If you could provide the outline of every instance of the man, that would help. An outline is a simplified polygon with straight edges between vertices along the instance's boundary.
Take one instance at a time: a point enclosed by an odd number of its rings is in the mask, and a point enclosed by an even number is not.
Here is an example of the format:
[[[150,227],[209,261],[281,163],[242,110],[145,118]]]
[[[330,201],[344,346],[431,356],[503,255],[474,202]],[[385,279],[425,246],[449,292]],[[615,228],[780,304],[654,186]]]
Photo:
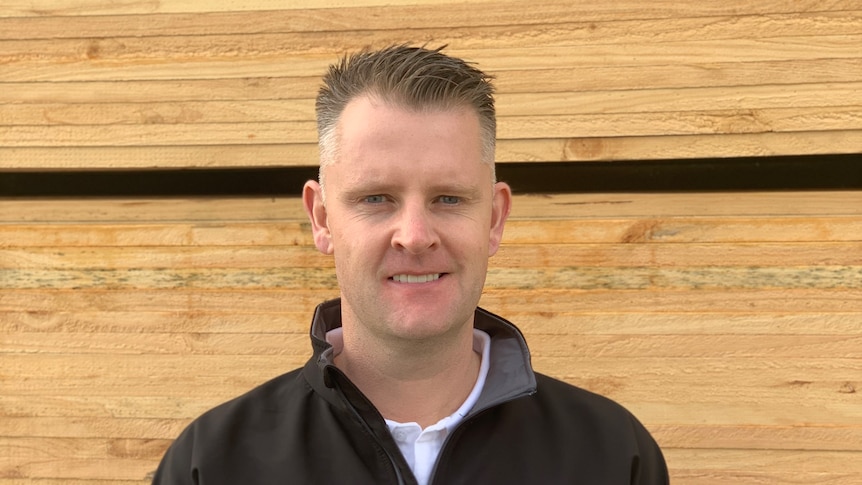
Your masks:
[[[318,306],[311,327],[313,355],[307,364],[203,415],[188,427],[167,452],[154,479],[155,484],[553,484],[664,484],[669,482],[663,456],[651,436],[634,417],[614,402],[532,371],[527,346],[516,326],[478,307],[490,257],[497,251],[512,201],[509,185],[494,180],[495,115],[490,77],[461,60],[424,48],[396,46],[374,52],[364,51],[331,66],[316,101],[321,159],[319,182],[307,181],[302,195],[317,249],[334,257],[341,298]]]

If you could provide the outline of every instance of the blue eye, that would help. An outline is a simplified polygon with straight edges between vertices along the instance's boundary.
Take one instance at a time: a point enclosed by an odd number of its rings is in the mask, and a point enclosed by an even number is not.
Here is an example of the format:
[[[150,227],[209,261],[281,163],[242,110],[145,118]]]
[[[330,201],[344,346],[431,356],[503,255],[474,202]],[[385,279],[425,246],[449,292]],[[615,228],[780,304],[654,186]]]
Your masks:
[[[441,196],[439,199],[443,204],[450,205],[458,204],[461,200],[460,197],[454,196]]]
[[[386,197],[382,195],[370,195],[372,196],[368,196],[364,197],[363,202],[369,203],[372,204],[377,204],[382,203],[386,201]]]

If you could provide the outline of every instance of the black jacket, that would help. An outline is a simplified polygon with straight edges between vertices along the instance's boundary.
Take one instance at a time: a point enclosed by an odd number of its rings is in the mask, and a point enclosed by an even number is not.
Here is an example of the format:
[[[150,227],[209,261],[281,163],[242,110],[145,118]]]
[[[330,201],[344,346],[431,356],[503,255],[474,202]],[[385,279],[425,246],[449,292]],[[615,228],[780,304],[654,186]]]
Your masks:
[[[340,300],[320,304],[315,313],[311,331],[314,354],[304,367],[287,373],[202,415],[182,433],[165,454],[153,481],[156,485],[340,484],[415,484],[415,480],[379,412],[333,364],[332,348],[324,338],[326,331],[340,326]],[[478,308],[474,325],[491,336],[491,364],[486,384],[476,405],[446,440],[431,478],[430,484],[668,484],[667,470],[659,447],[640,423],[624,408],[605,398],[532,371],[527,346],[519,330],[508,321]]]

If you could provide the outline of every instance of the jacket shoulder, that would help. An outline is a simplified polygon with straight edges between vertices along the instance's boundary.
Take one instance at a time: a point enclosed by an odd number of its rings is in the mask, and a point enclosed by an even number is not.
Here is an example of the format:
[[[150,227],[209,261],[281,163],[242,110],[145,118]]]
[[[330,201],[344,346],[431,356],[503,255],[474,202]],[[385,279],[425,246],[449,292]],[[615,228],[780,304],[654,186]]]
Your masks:
[[[636,485],[666,485],[668,481],[666,466],[660,449],[647,431],[627,409],[611,399],[536,372],[535,393],[517,398],[477,414],[466,426],[462,425],[453,436],[452,446],[445,449],[447,467],[438,467],[437,483],[614,483]],[[491,461],[495,463],[494,467],[485,466]]]
[[[575,407],[584,412],[595,413],[613,418],[631,414],[626,408],[612,399],[588,390],[540,373],[536,373],[537,385],[536,397],[541,400],[547,400],[559,406]]]
[[[612,436],[636,438],[643,436],[649,437],[649,433],[631,412],[621,404],[607,397],[537,372],[537,390],[533,405],[539,407],[546,416],[553,416],[557,423],[562,426],[568,425],[578,427],[582,433],[585,427],[600,436]]]
[[[275,378],[237,397],[208,410],[190,423],[169,447],[162,459],[152,484],[170,484],[199,483],[189,478],[197,475],[199,469],[217,469],[228,466],[230,461],[253,455],[262,456],[271,451],[277,436],[281,434],[291,437],[290,429],[295,427],[292,417],[298,415],[295,410],[302,407],[302,402],[307,402],[312,391],[302,375],[300,368]]]
[[[537,374],[537,404],[548,417],[550,417],[564,436],[577,436],[582,443],[584,439],[597,449],[602,449],[605,457],[618,453],[627,460],[631,460],[632,470],[632,483],[647,484],[667,484],[667,470],[663,455],[657,443],[643,424],[623,405],[609,398],[545,375]]]
[[[301,374],[301,369],[296,369],[272,379],[254,388],[243,394],[216,406],[203,414],[192,422],[192,426],[204,424],[208,427],[220,422],[238,422],[235,424],[252,424],[251,421],[264,418],[268,412],[276,412],[289,405],[292,400],[303,394],[310,392],[310,388]],[[250,412],[253,408],[257,412]]]

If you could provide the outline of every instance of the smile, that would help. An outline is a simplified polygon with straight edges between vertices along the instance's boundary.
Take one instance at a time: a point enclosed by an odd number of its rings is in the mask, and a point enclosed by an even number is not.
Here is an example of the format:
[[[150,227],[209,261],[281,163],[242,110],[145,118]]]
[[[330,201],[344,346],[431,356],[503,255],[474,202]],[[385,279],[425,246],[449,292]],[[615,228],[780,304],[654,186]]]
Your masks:
[[[439,273],[433,273],[435,274],[417,275],[408,275],[404,274],[398,275],[394,275],[391,280],[401,283],[425,283],[435,281],[440,278],[441,274]]]

